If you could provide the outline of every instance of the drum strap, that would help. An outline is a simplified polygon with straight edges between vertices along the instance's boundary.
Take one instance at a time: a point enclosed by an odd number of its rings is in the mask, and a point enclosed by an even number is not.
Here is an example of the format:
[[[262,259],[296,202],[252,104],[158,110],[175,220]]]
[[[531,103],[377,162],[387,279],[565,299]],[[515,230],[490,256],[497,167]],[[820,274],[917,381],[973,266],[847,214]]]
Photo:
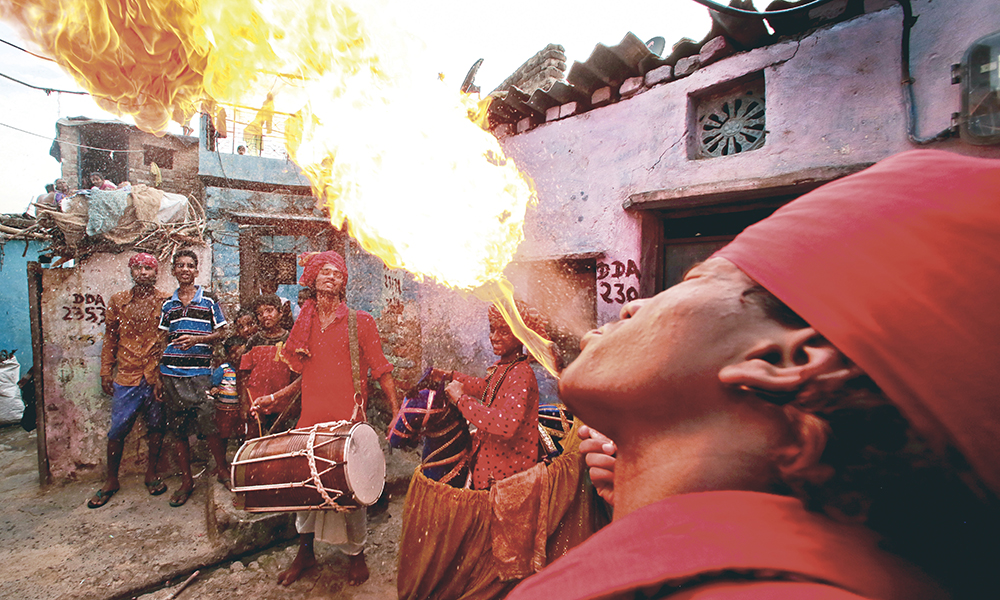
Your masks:
[[[351,421],[356,422],[364,422],[367,420],[363,397],[361,393],[361,380],[359,356],[359,346],[357,324],[357,311],[353,309],[348,309],[348,318],[349,348],[350,353],[355,406]]]

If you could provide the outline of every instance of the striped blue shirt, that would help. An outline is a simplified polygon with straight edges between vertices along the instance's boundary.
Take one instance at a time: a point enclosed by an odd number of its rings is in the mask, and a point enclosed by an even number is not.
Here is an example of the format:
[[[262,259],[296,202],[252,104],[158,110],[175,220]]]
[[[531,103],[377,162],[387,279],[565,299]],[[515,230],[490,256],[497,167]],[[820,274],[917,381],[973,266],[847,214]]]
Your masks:
[[[160,371],[162,375],[176,377],[191,377],[212,374],[211,366],[213,351],[212,344],[197,344],[186,350],[180,348],[174,345],[174,341],[183,334],[206,335],[227,324],[221,309],[214,299],[204,294],[201,286],[196,286],[195,296],[187,306],[183,305],[179,299],[177,291],[163,304],[159,329],[168,331],[168,345],[160,362]]]

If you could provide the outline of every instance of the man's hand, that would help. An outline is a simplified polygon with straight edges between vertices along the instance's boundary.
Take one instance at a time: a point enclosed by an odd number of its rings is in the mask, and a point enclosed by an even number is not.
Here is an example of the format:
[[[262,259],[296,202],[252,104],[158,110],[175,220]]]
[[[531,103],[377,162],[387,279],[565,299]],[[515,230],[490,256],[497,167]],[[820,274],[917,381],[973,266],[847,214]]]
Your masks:
[[[173,341],[173,345],[183,350],[187,350],[199,343],[202,343],[204,336],[189,334],[185,334],[178,337]]]
[[[255,418],[265,414],[272,414],[279,411],[279,402],[272,393],[255,399],[251,405],[250,412]]]
[[[113,395],[113,380],[112,376],[108,375],[101,377],[101,387],[105,394],[109,395]]]
[[[453,371],[446,371],[436,368],[432,368],[426,379],[428,384],[434,386],[438,385],[442,382],[451,381]]]
[[[452,380],[445,388],[446,395],[451,403],[456,405],[460,399],[464,394],[464,387],[461,382]]]
[[[589,468],[590,478],[599,496],[606,501],[609,505],[614,506],[614,478],[616,446],[614,442],[599,432],[587,426],[581,426],[578,430],[578,435],[581,440],[579,451],[584,454],[585,461]]]
[[[163,402],[163,385],[161,379],[157,378],[151,383],[153,390],[153,397],[156,402]]]

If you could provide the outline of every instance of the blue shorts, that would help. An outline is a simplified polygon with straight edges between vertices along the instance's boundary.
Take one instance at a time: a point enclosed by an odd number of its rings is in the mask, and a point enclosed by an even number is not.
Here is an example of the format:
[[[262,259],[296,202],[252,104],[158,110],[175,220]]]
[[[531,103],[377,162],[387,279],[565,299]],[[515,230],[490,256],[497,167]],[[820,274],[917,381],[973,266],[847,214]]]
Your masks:
[[[140,411],[144,412],[148,432],[162,433],[164,426],[164,413],[162,409],[162,404],[154,399],[152,386],[143,378],[137,386],[123,386],[116,383],[112,383],[113,389],[111,412],[111,426],[108,435],[108,440],[119,441],[124,440],[130,432]]]

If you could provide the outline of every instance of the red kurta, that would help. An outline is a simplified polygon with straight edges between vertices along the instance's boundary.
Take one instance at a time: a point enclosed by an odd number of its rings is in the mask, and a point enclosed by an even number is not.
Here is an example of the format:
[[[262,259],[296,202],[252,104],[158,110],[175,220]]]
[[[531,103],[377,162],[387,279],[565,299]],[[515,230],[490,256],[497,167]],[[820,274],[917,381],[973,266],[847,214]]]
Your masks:
[[[806,511],[798,499],[755,492],[722,491],[677,495],[643,508],[617,520],[513,590],[507,600],[558,598],[562,600],[632,597],[639,590],[654,598],[733,600],[757,600],[787,598],[838,600],[869,598],[883,600],[935,600],[947,598],[947,594],[911,564],[878,548],[878,537],[866,528],[837,523],[822,515]]]
[[[297,427],[308,427],[318,423],[351,419],[355,407],[348,332],[348,308],[343,302],[336,310],[334,321],[323,330],[318,317],[312,319],[308,339],[309,357],[292,356],[286,351],[285,355],[294,370],[300,370],[302,377],[302,413]],[[377,379],[394,369],[383,354],[380,337],[374,319],[365,311],[357,311],[357,320],[362,399],[367,400],[367,375],[370,369],[372,378]],[[295,331],[305,321],[301,320],[296,323],[290,338],[296,335]]]
[[[500,480],[530,468],[538,462],[538,414],[539,396],[537,382],[534,373],[526,360],[522,360],[511,366],[501,384],[492,403],[488,406],[483,401],[485,391],[485,402],[489,403],[501,374],[509,364],[496,363],[491,377],[486,379],[455,373],[455,379],[463,384],[465,393],[457,405],[465,417],[478,428],[479,449],[473,474],[473,485],[475,489],[489,489],[491,481]]]

